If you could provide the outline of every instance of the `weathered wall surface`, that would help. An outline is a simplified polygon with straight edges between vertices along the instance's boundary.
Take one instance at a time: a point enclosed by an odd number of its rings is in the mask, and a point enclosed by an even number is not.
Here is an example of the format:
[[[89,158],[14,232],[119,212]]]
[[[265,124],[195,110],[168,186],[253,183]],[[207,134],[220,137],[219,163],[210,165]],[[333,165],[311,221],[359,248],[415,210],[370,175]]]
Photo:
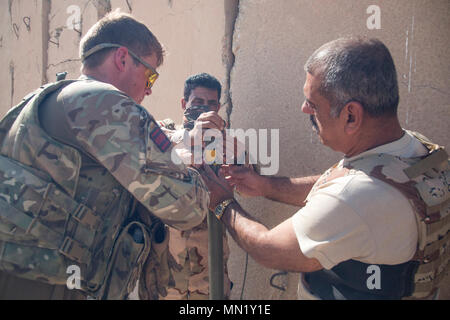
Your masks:
[[[41,84],[43,72],[42,43],[42,19],[41,15],[42,11],[42,1],[2,1],[0,15],[0,72],[2,76],[0,80],[0,94],[2,98],[0,104],[0,113],[3,114],[32,88],[37,87]]]
[[[56,72],[68,71],[71,79],[79,76],[78,44],[81,38],[94,23],[107,12],[119,7],[125,12],[130,12],[145,23],[164,45],[167,53],[164,64],[159,70],[161,75],[154,88],[153,94],[142,103],[158,119],[170,117],[176,120],[182,119],[180,103],[185,77],[200,72],[208,72],[216,76],[224,86],[223,100],[234,128],[274,128],[280,130],[279,146],[280,152],[279,174],[294,176],[322,172],[341,156],[322,146],[310,128],[309,119],[299,111],[303,100],[302,88],[305,79],[303,64],[311,53],[322,44],[340,36],[354,34],[378,37],[390,48],[396,62],[400,86],[400,119],[404,127],[419,131],[438,143],[450,148],[448,125],[450,121],[450,52],[449,46],[450,8],[449,0],[408,0],[384,1],[352,0],[263,0],[44,0],[2,0],[0,4],[0,88],[0,115],[4,114],[26,94],[43,83],[54,81]],[[232,252],[229,264],[230,275],[234,284],[232,298],[254,299],[295,299],[298,274],[290,274],[277,277],[273,283],[287,289],[282,291],[269,286],[269,278],[277,271],[263,268],[249,258],[245,277],[246,255],[230,240]],[[274,226],[298,210],[294,207],[279,204],[263,199],[240,199],[243,206],[269,227]],[[372,19],[375,12],[366,10],[375,3],[380,10],[380,26]],[[443,296],[450,300],[450,282],[448,277]]]
[[[80,62],[78,52],[79,41],[92,25],[107,12],[119,8],[124,12],[132,13],[136,18],[144,22],[158,38],[165,48],[166,54],[165,61],[159,70],[161,75],[154,87],[152,96],[145,99],[143,104],[157,119],[169,117],[181,122],[181,102],[184,80],[190,75],[201,72],[208,72],[216,76],[221,82],[225,82],[225,69],[222,63],[223,41],[225,24],[224,5],[222,1],[197,0],[193,1],[155,0],[150,1],[138,0],[52,0],[10,0],[1,2],[0,60],[3,77],[0,92],[4,98],[0,103],[0,114],[4,114],[12,106],[18,103],[27,92],[48,81],[54,81],[56,72],[67,71],[69,78],[77,78],[80,74]]]

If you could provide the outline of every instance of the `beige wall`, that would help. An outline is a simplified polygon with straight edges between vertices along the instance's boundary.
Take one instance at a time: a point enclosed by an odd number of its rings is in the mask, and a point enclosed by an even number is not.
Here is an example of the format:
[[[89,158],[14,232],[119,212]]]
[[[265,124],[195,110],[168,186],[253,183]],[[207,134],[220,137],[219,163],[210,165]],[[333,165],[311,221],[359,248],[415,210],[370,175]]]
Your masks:
[[[161,77],[155,85],[152,95],[143,102],[144,106],[158,119],[170,117],[176,120],[181,120],[180,102],[185,78],[189,75],[200,72],[208,72],[216,76],[224,85],[225,93],[222,98],[230,114],[233,128],[280,128],[280,175],[304,175],[321,172],[341,157],[322,145],[311,131],[308,118],[299,110],[303,99],[302,88],[305,79],[303,65],[309,55],[321,44],[343,35],[358,34],[379,37],[390,49],[396,62],[400,85],[401,100],[399,113],[402,125],[406,128],[418,130],[436,142],[450,148],[448,125],[450,121],[450,51],[449,46],[450,4],[449,0],[398,0],[394,1],[334,0],[132,0],[5,0],[0,2],[0,72],[2,76],[0,90],[0,114],[2,115],[32,89],[48,81],[54,81],[56,72],[68,71],[71,79],[79,76],[78,44],[81,37],[105,12],[119,7],[146,23],[164,45],[167,52],[164,64],[160,69]],[[269,277],[277,271],[263,268],[249,258],[243,299],[294,299],[298,274],[278,277],[275,282],[288,288],[285,292],[269,287]],[[267,225],[274,226],[298,210],[294,207],[279,204],[263,199],[241,199],[242,205]],[[245,254],[231,241],[232,252],[229,264],[230,274],[235,286],[231,297],[239,300],[244,278]],[[368,30],[366,9],[373,4],[378,4],[381,10],[381,30]],[[68,8],[80,8],[81,24],[74,30],[67,27],[67,21],[77,13]],[[450,298],[448,278],[445,297]]]
[[[121,8],[125,12],[130,12],[147,25],[163,44],[166,52],[165,62],[159,70],[161,75],[154,87],[152,96],[146,99],[143,104],[157,119],[169,117],[181,121],[181,102],[184,80],[190,75],[201,72],[208,72],[216,76],[221,82],[225,81],[225,69],[222,63],[223,40],[225,24],[224,5],[222,1],[200,0],[196,1],[140,0],[127,1],[123,0],[100,1],[76,0],[13,0],[1,2],[1,25],[0,70],[2,75],[0,94],[8,99],[0,100],[0,114],[4,114],[10,107],[18,103],[27,92],[48,81],[54,81],[56,72],[69,71],[69,78],[77,78],[80,74],[80,63],[78,53],[78,46],[81,38],[105,11]],[[77,12],[73,7],[77,7],[81,15],[81,24],[69,29],[67,24]],[[24,17],[30,17],[32,30],[28,31],[23,21]]]
[[[0,69],[1,79],[0,94],[2,98],[0,102],[0,113],[3,114],[14,104],[32,88],[39,86],[42,81],[42,75],[43,71],[42,62],[42,21],[41,17],[42,7],[41,1],[14,1],[12,2],[2,1],[0,13]],[[30,16],[29,31],[23,19]]]

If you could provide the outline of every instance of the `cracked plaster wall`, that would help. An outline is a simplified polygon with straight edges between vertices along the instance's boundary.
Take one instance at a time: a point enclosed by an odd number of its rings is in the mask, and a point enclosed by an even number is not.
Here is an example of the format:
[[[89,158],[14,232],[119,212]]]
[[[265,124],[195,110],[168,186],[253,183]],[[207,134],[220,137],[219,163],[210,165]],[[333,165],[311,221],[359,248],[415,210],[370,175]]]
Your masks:
[[[208,72],[216,76],[222,83],[226,82],[226,69],[222,63],[225,24],[224,5],[223,1],[192,0],[13,0],[0,2],[1,11],[0,52],[1,71],[3,75],[0,92],[4,98],[0,103],[0,115],[5,114],[8,109],[19,102],[23,96],[43,83],[54,81],[58,72],[68,71],[68,78],[75,78],[79,76],[80,63],[78,55],[78,47],[80,39],[95,22],[106,13],[119,7],[125,12],[130,12],[138,19],[145,23],[165,47],[166,53],[165,61],[159,70],[161,75],[154,87],[153,94],[144,101],[143,105],[157,118],[172,118],[177,121],[181,121],[181,100],[183,93],[184,79],[193,73]],[[73,28],[68,28],[68,21],[77,13],[73,10],[79,10],[81,19]],[[26,16],[30,19],[24,21],[32,27],[29,31],[23,20]]]
[[[1,80],[0,93],[2,97],[0,104],[0,113],[3,114],[24,95],[28,92],[29,89],[40,85],[42,78],[42,36],[41,38],[42,23],[40,15],[42,5],[40,1],[21,1],[21,2],[9,0],[1,2],[0,21],[0,72],[2,75]]]
[[[43,83],[54,80],[57,72],[68,71],[71,79],[79,76],[78,44],[81,36],[105,13],[118,7],[133,14],[147,25],[163,44],[167,52],[164,65],[160,69],[161,76],[154,88],[152,96],[144,100],[144,106],[157,118],[181,119],[180,103],[184,80],[188,75],[204,71],[215,75],[224,85],[223,103],[234,128],[280,128],[280,175],[304,175],[321,172],[340,158],[337,154],[322,146],[315,135],[311,133],[309,121],[299,110],[303,100],[302,87],[305,79],[303,65],[309,55],[322,44],[343,35],[360,34],[378,37],[385,42],[393,54],[399,76],[401,101],[399,112],[402,125],[420,131],[442,145],[450,147],[448,127],[450,112],[449,27],[450,5],[448,1],[401,0],[389,2],[342,0],[338,3],[331,0],[223,0],[38,0],[5,0],[0,3],[0,71],[2,75],[0,90],[0,116],[19,101],[23,96]],[[269,286],[269,277],[277,271],[263,268],[249,258],[247,275],[243,295],[243,299],[295,299],[298,274],[277,277],[275,283],[286,288],[284,292]],[[270,228],[296,212],[296,208],[261,199],[239,199],[243,206]],[[230,276],[234,284],[232,299],[240,299],[244,276],[245,254],[230,240],[232,250],[229,265]],[[377,2],[381,9],[381,30],[368,30],[366,8]],[[72,5],[79,7],[82,14],[81,24],[73,30],[67,28],[68,8]],[[447,278],[443,296],[449,299],[450,282]]]

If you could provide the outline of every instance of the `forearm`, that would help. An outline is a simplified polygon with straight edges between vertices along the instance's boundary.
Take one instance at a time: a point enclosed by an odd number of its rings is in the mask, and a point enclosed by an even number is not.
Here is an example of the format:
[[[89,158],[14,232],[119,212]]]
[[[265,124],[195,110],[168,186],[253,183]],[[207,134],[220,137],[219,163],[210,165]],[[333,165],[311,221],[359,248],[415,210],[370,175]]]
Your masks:
[[[302,207],[307,196],[311,190],[314,184],[320,176],[312,176],[308,177],[295,178],[281,177],[265,177],[265,187],[264,196],[269,199],[280,202],[293,205]]]
[[[268,232],[268,228],[254,219],[255,218],[249,216],[243,208],[236,202],[231,204],[230,204],[223,215],[221,220],[226,227],[228,232],[236,242],[242,249],[250,254],[254,260],[261,264],[265,265],[264,261],[267,260],[261,254],[264,241],[264,235]]]
[[[289,219],[270,230],[250,216],[237,202],[229,205],[222,217],[222,221],[230,234],[239,246],[244,250],[258,263],[268,268],[296,272],[310,272],[322,269],[322,267],[316,259],[310,259],[304,256],[299,246],[293,229],[291,220]]]

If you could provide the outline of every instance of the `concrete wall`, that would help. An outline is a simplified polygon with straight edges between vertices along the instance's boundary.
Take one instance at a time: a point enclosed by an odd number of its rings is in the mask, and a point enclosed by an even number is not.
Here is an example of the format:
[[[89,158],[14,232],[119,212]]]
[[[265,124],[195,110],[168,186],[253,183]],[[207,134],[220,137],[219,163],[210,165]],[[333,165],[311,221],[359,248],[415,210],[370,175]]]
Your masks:
[[[159,70],[161,75],[154,87],[152,96],[144,101],[143,105],[157,118],[170,117],[181,121],[181,100],[183,93],[183,84],[187,76],[200,72],[208,72],[215,75],[221,82],[225,82],[225,69],[222,63],[223,41],[225,26],[224,3],[220,1],[139,0],[98,0],[94,1],[82,0],[10,0],[1,2],[0,60],[2,76],[0,94],[5,97],[0,103],[0,114],[4,114],[9,108],[19,102],[27,92],[43,83],[56,80],[56,72],[69,71],[69,78],[77,78],[80,74],[80,62],[78,54],[78,47],[80,39],[95,22],[107,12],[119,8],[132,14],[147,25],[163,44],[166,52],[165,62]]]
[[[43,66],[42,47],[42,28],[43,20],[41,15],[42,9],[42,1],[20,1],[13,2],[2,1],[0,15],[0,72],[2,75],[1,79],[0,94],[2,98],[0,104],[0,114],[4,113],[32,88],[37,87],[42,83]]]
[[[152,95],[143,102],[144,106],[158,119],[170,117],[176,120],[181,120],[180,102],[185,78],[192,73],[205,72],[213,74],[222,82],[224,89],[222,115],[229,114],[233,128],[276,128],[280,130],[280,175],[305,175],[322,172],[342,156],[322,146],[311,130],[308,118],[301,113],[300,108],[303,98],[302,88],[305,79],[303,65],[309,55],[322,44],[343,35],[356,34],[378,37],[390,48],[396,62],[400,85],[400,119],[404,127],[419,131],[438,143],[450,148],[448,125],[450,121],[450,51],[449,47],[450,7],[448,0],[406,0],[384,1],[348,0],[335,1],[325,0],[131,0],[2,0],[0,5],[0,71],[2,75],[0,90],[0,116],[4,113],[27,93],[41,84],[54,80],[57,72],[68,71],[71,79],[79,76],[78,44],[82,36],[104,13],[119,7],[126,12],[130,12],[149,26],[165,47],[167,53],[164,65],[159,69],[161,76],[155,85]],[[269,286],[269,278],[277,271],[262,268],[249,257],[245,276],[246,255],[230,240],[232,252],[229,264],[230,275],[235,285],[232,294],[232,298],[254,299],[295,299],[298,274],[292,274],[276,277],[274,283],[287,289],[282,291]],[[278,204],[264,199],[240,199],[243,206],[269,227],[274,226],[297,211],[295,207]],[[375,3],[380,10],[380,26],[372,19],[374,12],[366,10]],[[450,298],[448,277],[443,297]]]

